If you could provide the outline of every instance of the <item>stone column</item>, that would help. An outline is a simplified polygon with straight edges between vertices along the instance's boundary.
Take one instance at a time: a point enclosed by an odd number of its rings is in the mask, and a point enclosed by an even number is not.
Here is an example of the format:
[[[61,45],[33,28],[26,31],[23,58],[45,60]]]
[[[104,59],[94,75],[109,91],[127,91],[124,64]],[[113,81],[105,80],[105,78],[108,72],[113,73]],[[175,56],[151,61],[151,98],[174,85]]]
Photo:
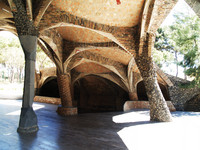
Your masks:
[[[136,90],[135,89],[131,91],[129,91],[129,99],[132,101],[138,101],[138,98]]]
[[[138,99],[136,87],[137,78],[136,78],[137,76],[138,75],[133,72],[134,71],[133,68],[136,68],[136,65],[134,57],[133,56],[129,62],[128,67],[128,76],[129,92],[129,99],[132,101],[137,101]]]
[[[153,121],[171,121],[171,115],[165,100],[163,96],[157,81],[157,78],[155,69],[152,58],[150,57],[151,58],[147,58],[140,59],[140,61],[138,61],[141,74],[142,75],[145,87],[149,101],[150,105],[150,120]],[[144,59],[145,59],[145,62],[146,63],[141,63],[144,62]]]
[[[27,133],[36,132],[38,129],[37,121],[37,117],[32,107],[34,96],[34,90],[35,70],[35,62],[36,54],[37,40],[37,36],[25,35],[21,36],[19,36],[19,39],[25,55],[25,75],[24,84],[23,99],[21,111],[19,126],[17,130],[18,132],[23,133]]]
[[[57,73],[57,79],[59,90],[61,101],[61,105],[58,107],[57,112],[60,115],[64,116],[73,115],[77,114],[77,107],[73,107],[72,96],[71,84],[71,80],[70,75],[66,74],[61,74]]]
[[[151,52],[153,48],[154,44],[155,36],[154,34],[148,34],[147,33],[146,38],[141,44],[140,50],[138,54],[137,52],[136,58],[136,62],[139,70],[143,79],[143,80],[147,94],[149,100],[150,108],[150,120],[153,121],[163,121],[165,122],[172,121],[170,112],[166,102],[163,96],[157,81],[156,69],[155,68],[154,63],[151,56]]]

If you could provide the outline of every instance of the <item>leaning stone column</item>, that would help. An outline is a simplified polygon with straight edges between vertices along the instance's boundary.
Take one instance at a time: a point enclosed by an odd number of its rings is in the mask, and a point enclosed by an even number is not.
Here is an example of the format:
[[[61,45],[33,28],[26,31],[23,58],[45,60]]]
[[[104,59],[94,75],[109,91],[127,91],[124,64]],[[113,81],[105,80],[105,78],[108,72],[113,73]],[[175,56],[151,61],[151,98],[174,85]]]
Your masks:
[[[155,35],[151,33],[147,33],[146,36],[145,40],[142,42],[141,43],[139,51],[136,55],[136,62],[139,70],[143,79],[143,80],[147,94],[150,106],[150,120],[153,121],[161,121],[165,122],[172,121],[172,118],[169,109],[161,91],[157,81],[157,78],[155,66],[151,56],[152,50],[154,45]]]
[[[163,96],[157,81],[156,71],[154,66],[153,61],[151,57],[140,57],[137,61],[141,75],[143,79],[145,87],[149,101],[150,105],[150,120],[153,121],[165,121],[163,122],[171,121],[171,115],[165,100]]]
[[[37,117],[32,107],[34,96],[34,90],[35,70],[35,62],[36,54],[37,40],[37,36],[25,35],[21,35],[23,36],[19,36],[19,39],[25,55],[25,73],[24,86],[23,99],[21,111],[19,126],[17,130],[17,131],[21,133],[25,133],[36,132],[38,129],[37,121]]]
[[[77,107],[73,107],[72,98],[71,82],[70,75],[65,74],[61,74],[57,73],[57,79],[59,90],[61,101],[61,105],[58,107],[57,112],[60,115],[64,116],[73,115],[77,114]]]

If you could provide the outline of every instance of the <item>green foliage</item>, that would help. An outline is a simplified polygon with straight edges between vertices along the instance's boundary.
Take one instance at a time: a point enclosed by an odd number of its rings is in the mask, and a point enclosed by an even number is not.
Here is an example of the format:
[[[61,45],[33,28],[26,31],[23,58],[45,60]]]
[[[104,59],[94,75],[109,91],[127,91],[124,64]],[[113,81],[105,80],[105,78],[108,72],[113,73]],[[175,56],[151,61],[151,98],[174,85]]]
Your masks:
[[[170,40],[168,36],[167,31],[169,29],[165,28],[159,28],[157,31],[153,53],[153,59],[156,64],[161,68],[163,67],[163,63],[164,64],[167,66],[172,63],[173,63],[173,56],[174,48],[172,44],[171,45]]]
[[[190,87],[199,86],[200,88],[200,51],[199,47],[200,43],[200,20],[197,16],[191,15],[186,15],[182,13],[178,13],[174,15],[175,21],[173,24],[168,27],[159,29],[158,32],[156,39],[155,48],[163,53],[165,51],[169,51],[170,53],[174,53],[177,61],[176,60],[177,65],[181,66],[186,69],[184,73],[188,76],[193,79],[193,80],[189,86]],[[179,63],[177,57],[179,57],[182,56],[183,58]]]
[[[7,68],[5,70],[1,69],[0,72],[0,77],[5,79],[8,78],[10,82],[15,82],[13,81],[17,79],[19,83],[20,82],[23,80],[24,66],[25,61],[24,56],[24,54],[19,41],[18,38],[13,35],[14,36],[10,37],[0,36],[0,64],[4,66],[3,68]],[[36,63],[37,69],[42,69],[48,67],[52,67],[56,66],[54,64],[41,49],[40,47],[37,48]]]
[[[189,86],[190,87],[199,86],[200,88],[200,51],[199,47],[200,41],[200,29],[199,25],[200,23],[200,19],[196,16],[185,16],[181,14],[179,14],[175,16],[177,18],[174,26],[175,27],[171,26],[172,31],[174,32],[174,36],[173,39],[175,42],[177,49],[178,47],[180,52],[183,56],[183,61],[180,62],[179,65],[185,68],[185,74],[190,77],[194,79],[193,80]]]
[[[173,63],[173,54],[171,52],[167,51],[161,51],[154,48],[153,51],[153,59],[156,64],[161,68],[163,67],[163,63],[164,64],[167,66],[169,66],[170,63]]]
[[[9,38],[1,37],[0,35],[0,63],[7,64],[5,65],[10,65],[10,63],[17,65],[23,65],[24,63],[24,61],[21,61],[24,56],[23,51],[22,52],[21,47],[17,38],[18,37],[14,38]],[[20,61],[19,59],[20,57]]]
[[[165,33],[167,29],[165,28],[159,28],[157,31],[157,35],[155,40],[155,44],[154,46],[157,50],[162,51],[167,51],[172,52],[174,48],[173,46],[169,41],[168,35]]]
[[[23,80],[23,76],[24,60],[24,55],[19,42],[18,38],[13,36],[14,37],[6,37],[0,36],[0,63],[7,69],[5,70],[1,69],[1,75],[3,79],[9,78],[9,80],[10,82],[14,82],[14,79],[17,79],[19,82]]]

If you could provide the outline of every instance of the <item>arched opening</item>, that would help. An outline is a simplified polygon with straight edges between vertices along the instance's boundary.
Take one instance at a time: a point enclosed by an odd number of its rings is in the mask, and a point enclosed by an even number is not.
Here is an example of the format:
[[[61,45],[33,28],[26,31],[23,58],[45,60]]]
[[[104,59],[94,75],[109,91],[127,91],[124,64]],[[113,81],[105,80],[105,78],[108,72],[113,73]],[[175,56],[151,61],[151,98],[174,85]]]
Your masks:
[[[19,40],[16,35],[15,36],[12,32],[6,31],[0,31],[0,93],[4,93],[2,94],[1,95],[1,99],[22,99],[23,91],[24,71],[24,54],[20,44]]]
[[[82,78],[75,82],[74,87],[74,98],[76,102],[77,100],[77,105],[79,113],[92,112],[102,112],[117,111],[121,111],[123,110],[123,106],[125,102],[128,98],[128,93],[125,91],[120,87],[107,79],[97,76],[93,75],[89,75]]]
[[[147,101],[148,101],[148,99],[145,88],[144,83],[142,80],[141,83],[140,81],[137,85],[137,88],[138,100]],[[160,88],[163,95],[166,101],[169,101],[170,100],[170,96],[169,95],[168,90],[163,84],[159,83]]]
[[[57,78],[55,77],[50,77],[46,79],[46,80],[42,86],[39,90],[38,94],[39,96],[54,97],[58,98],[60,97],[57,83]]]

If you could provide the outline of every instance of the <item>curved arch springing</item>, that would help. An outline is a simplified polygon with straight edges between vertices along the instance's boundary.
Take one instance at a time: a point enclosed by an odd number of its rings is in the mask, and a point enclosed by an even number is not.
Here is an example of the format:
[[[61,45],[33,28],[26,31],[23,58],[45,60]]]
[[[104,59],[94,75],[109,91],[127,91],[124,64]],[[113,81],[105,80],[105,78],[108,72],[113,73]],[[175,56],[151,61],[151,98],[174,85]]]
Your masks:
[[[82,64],[87,63],[85,62],[89,63],[93,63],[99,65],[113,73],[120,78],[120,79],[127,88],[128,86],[127,77],[125,75],[126,74],[124,71],[124,75],[120,73],[114,66],[106,65],[108,64],[103,64],[99,62],[91,60],[86,59],[84,58],[83,58],[78,61],[81,63],[76,63],[75,65],[71,65],[71,67],[67,69],[69,69],[69,71],[70,71],[75,68],[81,65]],[[84,61],[82,60],[84,59]]]
[[[108,80],[109,80],[117,85],[127,92],[130,91],[128,89],[128,85],[123,83],[118,76],[114,76],[107,74],[97,74],[87,73],[89,74],[85,73],[83,73],[79,74],[72,82],[72,85],[74,85],[74,83],[82,78],[84,78],[86,76],[92,76],[90,75],[95,76],[96,76],[107,79]]]
[[[50,29],[51,29],[59,27],[66,27],[64,26],[69,27],[81,28],[85,29],[95,32],[109,39],[119,45],[123,50],[131,55],[132,55],[120,42],[115,38],[117,37],[115,37],[110,33],[108,33],[101,31],[89,28],[81,26],[82,25],[76,25],[68,23],[60,22],[58,23],[57,23],[54,25],[45,29],[45,30]],[[44,31],[43,29],[42,31]]]

